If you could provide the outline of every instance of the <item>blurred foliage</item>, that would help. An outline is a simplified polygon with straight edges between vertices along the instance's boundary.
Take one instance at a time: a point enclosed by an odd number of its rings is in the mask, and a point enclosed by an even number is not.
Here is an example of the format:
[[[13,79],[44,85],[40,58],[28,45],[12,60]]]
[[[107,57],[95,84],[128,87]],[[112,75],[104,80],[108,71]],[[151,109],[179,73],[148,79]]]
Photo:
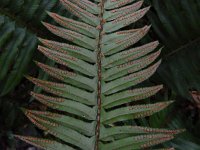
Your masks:
[[[149,13],[148,17],[152,25],[153,30],[156,35],[161,43],[165,47],[162,52],[163,63],[158,71],[158,75],[155,80],[161,79],[159,80],[164,83],[179,95],[183,97],[191,98],[189,91],[192,90],[200,90],[200,43],[200,1],[198,0],[151,0],[151,4],[153,7]]]

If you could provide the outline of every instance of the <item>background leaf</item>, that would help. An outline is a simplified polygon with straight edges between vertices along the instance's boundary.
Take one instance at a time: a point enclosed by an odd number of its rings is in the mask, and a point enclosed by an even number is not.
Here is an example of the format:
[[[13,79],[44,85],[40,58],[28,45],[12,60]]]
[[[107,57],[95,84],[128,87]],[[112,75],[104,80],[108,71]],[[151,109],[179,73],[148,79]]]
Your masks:
[[[158,72],[157,81],[158,78],[179,95],[185,97],[190,98],[189,90],[193,89],[200,90],[200,75],[199,70],[200,60],[199,62],[200,54],[200,19],[199,21],[200,15],[200,6],[198,0],[175,0],[177,1],[169,0],[150,0],[153,7],[152,11],[149,13],[148,17],[156,34],[159,38],[159,40],[165,47],[162,54],[163,62]]]

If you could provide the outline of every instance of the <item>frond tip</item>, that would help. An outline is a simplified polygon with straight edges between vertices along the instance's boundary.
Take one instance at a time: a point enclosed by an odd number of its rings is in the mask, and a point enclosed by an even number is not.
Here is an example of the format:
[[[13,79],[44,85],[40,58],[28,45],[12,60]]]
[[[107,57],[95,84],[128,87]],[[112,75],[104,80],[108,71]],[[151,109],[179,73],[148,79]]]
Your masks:
[[[54,137],[55,141],[15,135],[15,137],[41,148],[49,150],[118,150],[122,149],[129,150],[137,150],[151,147],[173,139],[176,135],[182,132],[182,130],[155,129],[144,127],[140,127],[127,124],[128,120],[140,119],[153,114],[165,108],[173,102],[159,102],[152,104],[142,104],[142,100],[149,98],[154,95],[162,89],[162,85],[147,87],[139,87],[139,84],[151,77],[159,66],[161,62],[159,57],[161,50],[154,50],[160,45],[158,41],[135,47],[132,46],[137,43],[147,34],[151,26],[145,26],[137,29],[121,30],[129,25],[136,22],[146,14],[150,7],[142,8],[143,1],[134,2],[134,0],[96,0],[95,3],[89,0],[60,0],[63,5],[73,14],[80,19],[78,20],[70,19],[48,11],[48,15],[56,21],[59,25],[52,25],[48,23],[43,23],[48,30],[58,36],[69,42],[63,43],[39,38],[41,45],[38,46],[38,50],[57,64],[52,67],[39,62],[35,62],[40,68],[51,76],[53,81],[46,81],[27,76],[27,78],[37,86],[43,89],[44,93],[40,94],[32,91],[31,95],[38,101],[49,108],[48,111],[43,111],[23,109],[24,113],[34,125],[43,130],[50,135]],[[50,112],[52,108],[54,113]]]

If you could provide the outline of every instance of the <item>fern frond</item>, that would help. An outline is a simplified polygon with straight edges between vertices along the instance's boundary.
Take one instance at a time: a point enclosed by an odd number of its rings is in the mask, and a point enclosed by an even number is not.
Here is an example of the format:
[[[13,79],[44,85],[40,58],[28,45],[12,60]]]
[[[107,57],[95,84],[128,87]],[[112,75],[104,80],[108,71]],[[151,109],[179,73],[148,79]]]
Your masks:
[[[57,67],[53,67],[37,62],[36,63],[39,67],[54,78],[54,81],[45,81],[30,77],[26,77],[35,84],[43,89],[47,94],[38,94],[31,91],[31,95],[41,103],[56,111],[53,113],[49,111],[24,110],[25,114],[34,124],[47,133],[55,137],[57,142],[52,142],[48,145],[35,138],[15,136],[34,145],[47,149],[57,149],[61,150],[72,149],[95,150],[115,150],[119,149],[128,150],[147,148],[164,142],[173,139],[176,134],[182,132],[182,130],[177,130],[155,129],[144,127],[133,126],[126,124],[127,120],[142,118],[153,114],[163,109],[173,102],[159,102],[152,104],[138,104],[132,105],[132,103],[146,99],[155,94],[162,89],[162,85],[148,87],[132,88],[147,79],[154,73],[161,63],[158,57],[162,50],[154,51],[159,44],[157,41],[153,42],[133,48],[132,45],[136,43],[148,33],[150,26],[145,26],[141,28],[125,30],[118,30],[134,23],[145,15],[150,7],[140,9],[144,1],[139,1],[135,3],[131,0],[127,1],[121,0],[116,1],[110,0],[105,1],[101,0],[98,4],[88,0],[61,0],[62,4],[72,13],[80,19],[79,21],[72,20],[56,14],[49,12],[48,13],[61,27],[45,23],[44,24],[51,32],[67,40],[70,44],[56,42],[44,39],[40,39],[43,46],[39,46],[38,49],[49,58],[57,63]]]

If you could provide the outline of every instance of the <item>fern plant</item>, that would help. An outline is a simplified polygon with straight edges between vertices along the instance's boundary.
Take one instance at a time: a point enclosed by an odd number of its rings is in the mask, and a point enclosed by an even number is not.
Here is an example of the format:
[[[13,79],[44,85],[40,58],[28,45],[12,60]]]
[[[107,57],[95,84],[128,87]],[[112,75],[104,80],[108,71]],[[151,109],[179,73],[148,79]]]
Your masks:
[[[137,85],[150,77],[157,69],[161,61],[156,61],[159,55],[161,50],[154,52],[159,43],[157,41],[133,48],[130,47],[147,34],[151,26],[146,26],[137,29],[123,30],[119,30],[137,21],[144,16],[149,9],[149,7],[141,9],[143,1],[134,2],[134,0],[98,0],[94,2],[87,0],[61,0],[61,2],[66,8],[84,22],[66,18],[54,13],[47,12],[61,27],[55,26],[47,23],[43,23],[51,32],[71,42],[70,44],[62,43],[43,39],[39,39],[43,45],[38,47],[39,51],[57,63],[57,67],[51,67],[36,61],[36,64],[55,79],[54,81],[45,81],[30,77],[26,77],[45,91],[46,95],[32,92],[31,95],[40,102],[49,107],[52,108],[52,112],[31,110],[24,109],[25,114],[34,124],[47,133],[54,136],[54,140],[43,139],[16,135],[19,138],[29,143],[44,149],[53,150],[72,150],[76,149],[91,150],[111,150],[121,149],[126,150],[141,149],[150,147],[172,139],[182,130],[153,129],[146,127],[132,126],[127,123],[128,120],[142,118],[153,114],[168,106],[171,102],[160,102],[153,104],[141,104],[140,100],[145,99],[157,93],[162,87],[162,85],[149,87],[136,88]]]

